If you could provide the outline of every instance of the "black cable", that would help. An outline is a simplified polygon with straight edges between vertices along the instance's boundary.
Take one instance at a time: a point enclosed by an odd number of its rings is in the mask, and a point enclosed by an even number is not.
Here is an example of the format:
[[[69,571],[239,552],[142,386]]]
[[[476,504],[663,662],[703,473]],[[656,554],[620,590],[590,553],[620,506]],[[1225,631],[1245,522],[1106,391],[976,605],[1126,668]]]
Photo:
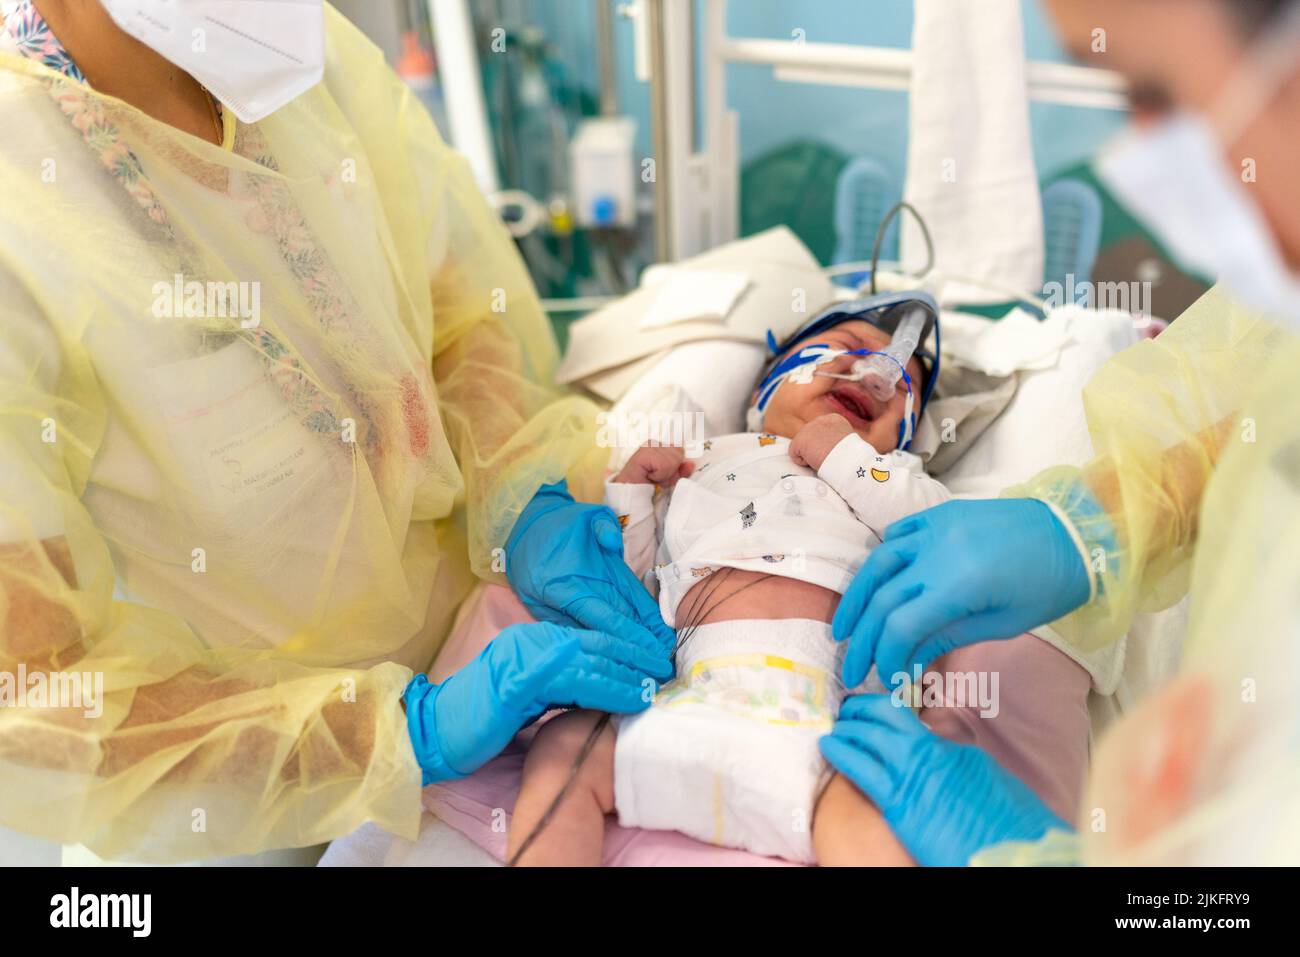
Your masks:
[[[608,712],[601,715],[580,750],[570,770],[568,778],[535,826],[514,854],[507,862],[507,867],[514,867],[547,825],[579,774],[582,766],[600,734],[608,724],[611,716]]]
[[[771,573],[766,573],[742,586],[729,594],[703,612],[701,617],[683,629],[686,633],[681,637],[676,647],[674,655],[680,652],[689,638],[706,622],[709,615],[716,611],[719,607],[749,588],[778,576]],[[712,577],[725,578],[733,569],[726,566]],[[704,597],[709,598],[721,587],[721,581]]]
[[[710,576],[719,580],[698,596],[687,611],[687,623],[678,631],[679,639],[674,649],[674,658],[704,622],[718,607],[751,587],[776,576],[770,573],[745,584],[710,607],[704,609],[733,569],[726,567]],[[600,734],[608,725],[611,715],[604,713],[592,729],[575,759],[565,783],[528,836],[507,862],[507,866],[516,866],[521,856],[534,842],[551,819],[571,787]],[[929,273],[934,267],[935,255],[933,240],[924,219],[913,205],[901,200],[887,212],[878,228],[873,246],[871,265],[871,293],[876,295],[879,256],[885,233],[893,219],[903,210],[910,212],[920,226],[927,250],[927,262],[922,275]],[[694,617],[697,608],[701,610],[700,617]]]
[[[506,866],[515,867],[523,855],[532,845],[552,818],[577,777],[601,732],[607,727],[612,716],[607,713],[602,715],[592,729],[576,757],[564,784],[517,850],[507,861]],[[674,649],[674,659],[686,642],[712,613],[723,604],[753,586],[778,576],[769,573],[749,582],[727,595],[720,601],[707,609],[703,608],[733,569],[726,567],[708,577],[718,579],[716,584],[702,592],[687,611],[688,618],[692,616],[697,608],[701,609],[700,617],[689,620],[679,631],[679,639]]]

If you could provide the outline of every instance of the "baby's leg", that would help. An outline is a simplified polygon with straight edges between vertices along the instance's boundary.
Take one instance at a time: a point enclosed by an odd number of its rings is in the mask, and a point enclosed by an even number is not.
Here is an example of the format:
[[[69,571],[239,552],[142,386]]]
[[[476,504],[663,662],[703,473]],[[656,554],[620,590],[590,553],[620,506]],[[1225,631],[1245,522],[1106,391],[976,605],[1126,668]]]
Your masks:
[[[608,723],[601,731],[560,804],[520,858],[519,865],[545,866],[550,865],[597,866],[601,864],[605,816],[614,809],[613,767],[615,732]],[[573,765],[601,715],[592,711],[574,711],[554,718],[539,730],[526,758],[521,788],[508,834],[508,859],[512,858],[535,829],[571,775]]]
[[[1062,820],[1076,820],[1088,763],[1090,723],[1088,706],[1091,678],[1088,672],[1053,646],[1029,633],[1013,639],[980,643],[959,648],[937,659],[931,667],[941,673],[997,676],[999,683],[987,687],[998,692],[992,699],[995,706],[985,709],[978,703],[945,701],[944,707],[923,707],[920,718],[932,731],[954,742],[978,745],[1031,788]]]
[[[837,773],[824,790],[815,809],[813,820],[813,850],[820,866],[915,866],[915,862],[893,833],[874,804],[849,780]]]
[[[1092,683],[1088,673],[1061,652],[1030,634],[1013,639],[966,646],[937,659],[928,669],[940,673],[998,675],[996,708],[982,708],[980,703],[950,701],[922,709],[921,719],[932,731],[954,742],[978,745],[1026,783],[1064,820],[1075,820],[1088,760],[1089,715],[1086,701]],[[838,774],[827,787],[817,807],[813,823],[813,847],[819,863],[826,865],[857,865],[914,863],[868,798]]]

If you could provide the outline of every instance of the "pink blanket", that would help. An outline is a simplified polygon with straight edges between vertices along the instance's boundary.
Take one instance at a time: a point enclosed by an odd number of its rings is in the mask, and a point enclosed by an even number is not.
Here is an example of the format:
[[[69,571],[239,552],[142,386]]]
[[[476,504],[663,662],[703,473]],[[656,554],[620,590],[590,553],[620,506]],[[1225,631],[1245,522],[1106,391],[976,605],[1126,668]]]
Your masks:
[[[508,825],[519,790],[525,752],[537,726],[524,730],[500,756],[466,779],[426,786],[422,800],[426,808],[498,859],[505,859]],[[605,865],[624,866],[793,866],[789,862],[702,843],[675,832],[620,828],[612,817],[607,825],[604,845]],[[510,624],[534,620],[508,588],[487,584],[476,591],[462,608],[452,632],[429,673],[430,681],[441,681],[474,658],[499,631]]]
[[[498,859],[505,859],[507,830],[519,788],[526,749],[526,735],[521,735],[504,753],[467,779],[427,787],[424,792],[425,807]],[[612,817],[607,821],[604,845],[604,863],[608,866],[793,866],[786,861],[760,857],[745,852],[703,844],[676,832],[630,829],[619,826]]]
[[[1028,634],[1015,639],[969,646],[934,663],[941,670],[986,670],[999,672],[1002,680],[1002,706],[997,718],[979,719],[971,708],[924,708],[920,716],[937,732],[951,739],[980,745],[1033,788],[1064,820],[1074,819],[1087,763],[1088,727],[1087,697],[1091,682],[1087,672],[1056,649]],[[466,779],[428,786],[424,791],[423,806],[495,857],[504,861],[508,826],[520,785],[524,756],[536,726],[524,730],[500,756]],[[675,832],[626,829],[608,820],[604,845],[606,866],[793,866],[789,862],[705,844]],[[430,681],[441,681],[475,657],[504,626],[534,620],[508,588],[488,584],[478,589],[462,608],[452,632],[430,672]]]

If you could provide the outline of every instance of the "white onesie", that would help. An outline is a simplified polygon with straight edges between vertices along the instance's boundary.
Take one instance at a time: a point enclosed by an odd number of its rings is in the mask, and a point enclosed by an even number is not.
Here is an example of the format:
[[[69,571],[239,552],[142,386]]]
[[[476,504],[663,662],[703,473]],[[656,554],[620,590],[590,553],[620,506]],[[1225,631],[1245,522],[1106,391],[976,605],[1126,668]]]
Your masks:
[[[786,619],[705,624],[694,631],[677,655],[677,677],[662,688],[648,712],[619,720],[615,760],[615,800],[622,825],[678,830],[705,841],[799,861],[812,861],[810,817],[826,771],[816,742],[832,725],[845,692],[838,671],[843,649],[824,622]],[[695,582],[725,567],[753,570],[814,583],[842,594],[889,523],[951,498],[945,487],[924,473],[918,457],[897,451],[882,455],[855,433],[843,438],[816,471],[791,461],[788,438],[746,432],[707,440],[690,452],[696,468],[691,478],[679,480],[671,494],[647,484],[606,483],[606,499],[623,526],[626,563],[658,594],[664,621],[678,628],[677,606]]]

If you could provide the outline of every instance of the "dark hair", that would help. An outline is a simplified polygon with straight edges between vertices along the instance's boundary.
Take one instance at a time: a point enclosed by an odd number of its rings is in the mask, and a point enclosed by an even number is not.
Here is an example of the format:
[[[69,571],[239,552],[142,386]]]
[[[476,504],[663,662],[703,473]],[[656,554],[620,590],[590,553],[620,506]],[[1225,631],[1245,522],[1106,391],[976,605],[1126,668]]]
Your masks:
[[[1287,7],[1296,0],[1219,0],[1229,7],[1231,11],[1241,22],[1248,33],[1255,33],[1266,26]]]

